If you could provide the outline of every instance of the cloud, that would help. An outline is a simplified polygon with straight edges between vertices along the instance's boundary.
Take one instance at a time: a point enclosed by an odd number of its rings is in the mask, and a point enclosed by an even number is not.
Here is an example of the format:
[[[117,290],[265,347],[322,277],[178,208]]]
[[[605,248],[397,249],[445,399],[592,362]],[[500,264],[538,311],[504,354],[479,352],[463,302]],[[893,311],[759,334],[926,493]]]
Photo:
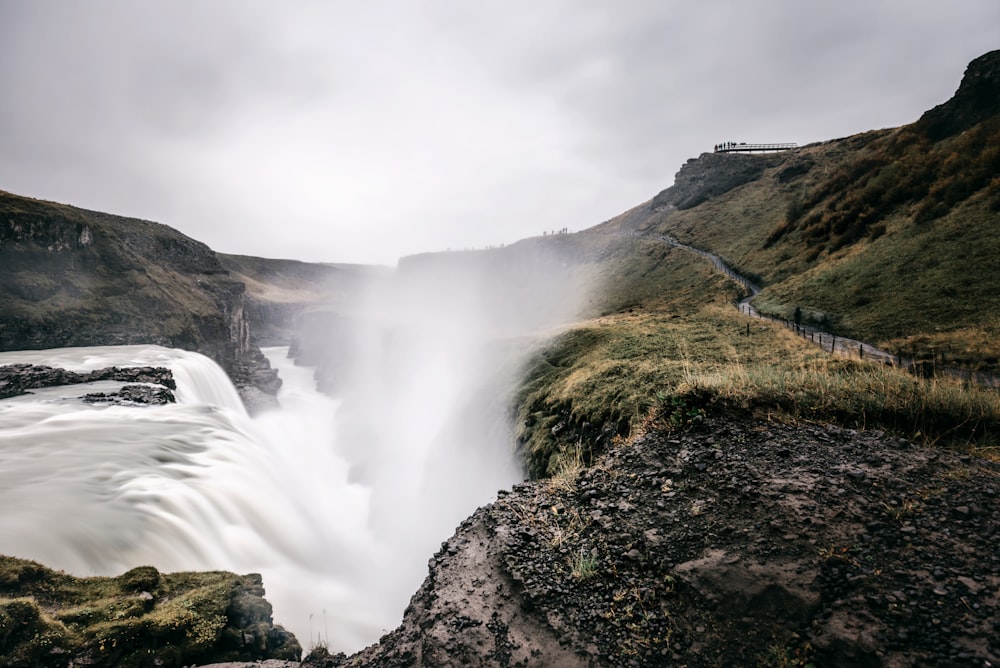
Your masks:
[[[0,189],[164,222],[223,251],[335,261],[392,261],[399,255],[427,250],[502,243],[549,229],[587,227],[636,204],[668,185],[681,164],[721,140],[810,142],[911,121],[952,94],[968,61],[993,47],[1000,8],[993,0],[970,0],[958,10],[933,3],[884,0],[816,6],[781,0],[687,3],[638,0],[615,6],[593,1],[509,2],[292,2],[277,4],[254,1],[144,3],[110,0],[77,3],[0,1],[0,34],[6,55],[0,63]]]

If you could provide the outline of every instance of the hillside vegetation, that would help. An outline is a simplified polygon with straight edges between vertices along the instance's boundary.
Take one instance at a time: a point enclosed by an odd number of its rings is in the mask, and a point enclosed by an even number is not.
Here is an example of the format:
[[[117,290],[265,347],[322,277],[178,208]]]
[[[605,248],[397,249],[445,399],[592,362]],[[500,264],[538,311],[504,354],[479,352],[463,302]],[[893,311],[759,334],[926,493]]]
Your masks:
[[[923,115],[916,123],[895,129],[870,132],[769,157],[739,156],[743,160],[758,160],[763,167],[759,177],[691,209],[662,209],[641,223],[646,230],[672,234],[686,242],[721,255],[737,270],[759,279],[765,289],[754,302],[759,310],[788,317],[799,306],[809,320],[823,324],[837,333],[954,364],[998,370],[1000,272],[996,271],[1000,240],[996,232],[1000,202],[1000,54],[992,52],[972,62],[955,97]]]
[[[869,132],[771,155],[705,154],[682,167],[673,186],[646,203],[580,235],[623,240],[614,264],[639,281],[609,280],[600,316],[564,334],[534,360],[515,402],[516,426],[528,469],[536,477],[587,463],[614,440],[656,419],[683,429],[708,411],[753,410],[767,419],[833,421],[850,426],[884,429],[931,443],[977,447],[981,453],[995,455],[1000,437],[1000,398],[995,391],[945,377],[917,378],[897,369],[831,356],[778,325],[741,316],[732,306],[740,290],[703,259],[659,243],[659,258],[633,250],[663,234],[720,256],[732,267],[764,287],[752,303],[759,311],[790,319],[799,308],[803,322],[945,367],[952,366],[994,374],[1000,371],[1000,237],[996,232],[1000,206],[1000,51],[973,61],[957,95],[907,127]],[[982,81],[993,82],[992,96],[981,93]]]

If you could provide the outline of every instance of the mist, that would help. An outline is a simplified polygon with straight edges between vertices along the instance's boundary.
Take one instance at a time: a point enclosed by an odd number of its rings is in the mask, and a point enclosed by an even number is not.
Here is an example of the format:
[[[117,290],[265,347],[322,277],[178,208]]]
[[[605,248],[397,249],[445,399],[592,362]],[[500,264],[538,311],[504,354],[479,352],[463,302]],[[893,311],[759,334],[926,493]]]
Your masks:
[[[571,246],[552,240],[533,239],[508,248],[488,251],[432,254],[404,259],[389,277],[370,284],[349,307],[313,317],[298,346],[298,354],[318,361],[321,384],[338,399],[332,439],[334,454],[348,464],[347,482],[369,491],[366,529],[386,560],[377,568],[370,562],[355,569],[355,586],[381,601],[394,616],[389,628],[396,625],[408,600],[426,576],[427,561],[464,518],[524,477],[512,435],[511,396],[530,356],[562,326],[579,316],[597,286]]]

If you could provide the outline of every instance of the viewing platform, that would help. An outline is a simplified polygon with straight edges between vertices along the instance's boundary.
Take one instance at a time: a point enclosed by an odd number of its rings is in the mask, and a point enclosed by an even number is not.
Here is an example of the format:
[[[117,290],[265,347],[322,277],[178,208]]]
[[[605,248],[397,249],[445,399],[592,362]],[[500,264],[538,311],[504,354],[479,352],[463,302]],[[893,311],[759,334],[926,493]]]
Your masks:
[[[734,153],[773,152],[784,151],[797,148],[797,144],[791,143],[748,144],[748,143],[725,142],[714,146],[714,152],[719,153]]]

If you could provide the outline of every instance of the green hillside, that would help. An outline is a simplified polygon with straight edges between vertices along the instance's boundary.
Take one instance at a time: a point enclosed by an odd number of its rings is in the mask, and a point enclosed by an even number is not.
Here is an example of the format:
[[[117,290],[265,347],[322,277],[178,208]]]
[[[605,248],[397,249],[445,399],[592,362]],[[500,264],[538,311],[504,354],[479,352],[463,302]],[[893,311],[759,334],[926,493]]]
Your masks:
[[[602,299],[601,316],[565,334],[532,363],[516,404],[519,440],[532,475],[556,474],[563,467],[586,463],[618,437],[642,428],[643,422],[666,421],[682,429],[707,411],[752,410],[769,419],[836,421],[850,426],[888,429],[918,440],[978,448],[983,454],[995,454],[1000,437],[1000,398],[995,391],[946,377],[920,379],[893,368],[832,356],[778,325],[745,317],[731,307],[741,289],[700,257],[655,240],[665,235],[722,257],[726,263],[764,288],[752,302],[759,311],[790,319],[799,307],[804,322],[920,359],[995,375],[1000,369],[1000,127],[1000,51],[974,60],[956,97],[906,127],[871,132],[775,154],[705,154],[683,166],[673,186],[642,205],[579,236],[620,239]],[[991,82],[992,95],[983,94],[982,81]]]
[[[760,279],[765,289],[754,303],[761,311],[789,317],[798,306],[810,320],[827,324],[837,333],[870,341],[886,348],[937,357],[948,363],[997,371],[1000,297],[1000,235],[996,234],[1000,211],[1000,121],[997,89],[981,90],[984,82],[996,81],[1000,51],[974,60],[955,98],[927,113],[914,124],[818,144],[774,156],[753,158],[765,166],[758,178],[688,210],[661,209],[642,223],[644,229],[673,235],[686,242],[719,254],[740,271]]]

